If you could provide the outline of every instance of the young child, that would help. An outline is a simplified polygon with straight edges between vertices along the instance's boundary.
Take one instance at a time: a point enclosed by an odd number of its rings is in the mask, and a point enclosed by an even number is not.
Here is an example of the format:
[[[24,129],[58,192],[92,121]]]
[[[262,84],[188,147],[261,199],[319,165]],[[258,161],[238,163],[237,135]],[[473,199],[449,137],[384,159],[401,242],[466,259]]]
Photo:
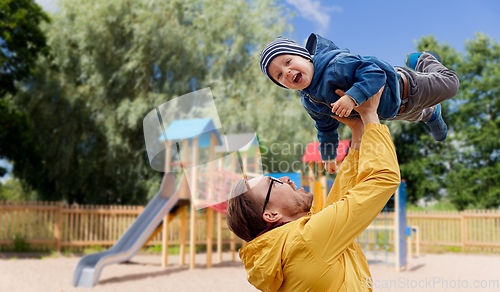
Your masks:
[[[442,141],[446,139],[447,127],[441,116],[441,102],[456,96],[459,86],[459,81],[456,73],[442,65],[437,54],[430,52],[408,54],[405,61],[407,67],[393,67],[387,63],[371,56],[361,56],[352,54],[346,49],[339,49],[333,42],[315,34],[311,34],[304,48],[290,39],[279,37],[265,47],[261,54],[260,64],[262,72],[277,85],[286,88],[299,90],[303,107],[315,121],[320,144],[319,149],[327,171],[332,174],[336,169],[335,159],[338,142],[337,130],[339,122],[335,117],[359,117],[354,109],[382,89],[383,90],[377,112],[381,120],[390,120],[423,121],[430,129],[435,140]]]

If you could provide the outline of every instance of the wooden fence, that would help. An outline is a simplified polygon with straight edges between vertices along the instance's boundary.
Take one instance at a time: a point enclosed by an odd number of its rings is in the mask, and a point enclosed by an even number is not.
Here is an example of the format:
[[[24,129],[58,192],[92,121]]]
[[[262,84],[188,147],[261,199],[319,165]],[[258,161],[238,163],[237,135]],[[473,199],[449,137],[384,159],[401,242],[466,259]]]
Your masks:
[[[407,213],[407,224],[410,226],[418,226],[420,233],[420,243],[424,246],[443,246],[460,248],[462,251],[485,252],[500,253],[500,210],[467,210],[462,212],[454,211],[411,211]]]
[[[68,249],[79,250],[87,247],[98,246],[108,247],[114,244],[142,211],[145,207],[139,206],[115,206],[65,205],[61,203],[33,202],[22,203],[0,202],[0,248],[12,248],[16,238],[20,238],[30,244],[32,250]],[[468,210],[463,212],[433,211],[408,211],[407,216],[407,226],[418,226],[421,247],[430,251],[434,247],[450,247],[457,250],[500,253],[500,210]],[[206,214],[203,210],[197,212],[198,219],[196,240],[197,244],[206,244]],[[169,245],[177,245],[179,241],[180,220],[176,217],[169,225]],[[393,225],[393,213],[381,213],[372,228],[383,230]],[[231,241],[231,233],[224,224],[222,235],[224,245]],[[161,233],[151,241],[149,245],[161,244]],[[393,242],[393,232],[388,232],[388,240]],[[362,235],[359,239],[369,242]],[[185,236],[188,241],[189,231]],[[214,230],[214,244],[216,235]]]
[[[476,252],[495,253],[500,253],[500,210],[467,210],[462,212],[456,211],[407,211],[407,226],[417,227],[420,246],[423,250],[430,251],[442,250]],[[369,228],[370,232],[364,232],[357,240],[364,249],[369,250],[375,250],[375,243],[378,244],[377,248],[387,247],[392,250],[394,249],[394,231],[392,227],[394,224],[394,214],[390,212],[388,213],[381,213]]]
[[[0,202],[0,247],[11,250],[17,237],[29,244],[32,250],[51,250],[70,249],[76,251],[95,246],[108,247],[113,245],[121,236],[143,210],[143,206],[107,206],[85,205],[65,205],[61,203],[39,202],[27,202],[23,203],[5,202]],[[196,244],[206,244],[206,227],[207,223],[206,214],[203,210],[197,212]],[[179,245],[180,218],[176,218],[169,223],[168,233],[169,245]],[[224,245],[231,241],[231,234],[224,222],[222,232]],[[148,245],[162,244],[162,234],[160,233],[151,240]],[[189,229],[185,237],[189,243]],[[217,235],[213,234],[214,242]],[[213,216],[214,222],[218,216]]]

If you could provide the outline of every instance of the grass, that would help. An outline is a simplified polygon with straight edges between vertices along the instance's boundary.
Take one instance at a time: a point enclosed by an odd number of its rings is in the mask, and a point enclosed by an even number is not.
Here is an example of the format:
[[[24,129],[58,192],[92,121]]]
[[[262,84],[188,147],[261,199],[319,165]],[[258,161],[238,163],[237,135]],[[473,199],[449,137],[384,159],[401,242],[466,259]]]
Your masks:
[[[461,247],[453,246],[446,246],[445,245],[444,250],[448,252],[453,252],[460,253],[462,252],[462,248]]]
[[[89,247],[84,249],[83,252],[85,254],[91,254],[104,251],[107,250],[107,249],[101,246],[95,245],[96,246]]]
[[[162,252],[162,245],[155,245],[153,246],[152,246],[142,249],[143,252],[149,253],[153,253],[158,254]],[[180,246],[176,245],[174,246],[169,246],[168,249],[168,254],[171,255],[179,255],[180,253]],[[189,248],[188,244],[185,248],[186,253],[189,253],[190,248]],[[199,246],[197,249],[200,250]]]
[[[421,252],[425,253],[429,253],[438,254],[447,252],[460,253],[464,253],[464,251],[462,251],[462,248],[457,246],[451,246],[433,245],[427,245],[421,247]]]

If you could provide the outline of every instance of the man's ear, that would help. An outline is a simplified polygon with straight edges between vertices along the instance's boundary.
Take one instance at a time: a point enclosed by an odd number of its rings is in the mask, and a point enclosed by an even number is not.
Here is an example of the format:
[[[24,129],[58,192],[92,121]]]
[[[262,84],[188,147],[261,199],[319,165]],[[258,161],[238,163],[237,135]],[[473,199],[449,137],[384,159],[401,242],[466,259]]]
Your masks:
[[[272,224],[278,222],[283,216],[279,212],[275,212],[265,211],[263,215],[262,214],[264,221],[265,221]]]

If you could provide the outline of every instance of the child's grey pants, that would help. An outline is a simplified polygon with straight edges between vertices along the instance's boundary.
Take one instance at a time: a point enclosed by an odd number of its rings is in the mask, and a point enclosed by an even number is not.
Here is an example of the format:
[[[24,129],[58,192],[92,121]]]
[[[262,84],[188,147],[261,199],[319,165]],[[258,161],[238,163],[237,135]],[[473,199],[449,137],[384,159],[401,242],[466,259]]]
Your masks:
[[[412,122],[421,121],[427,122],[436,110],[436,105],[445,100],[452,98],[457,94],[459,87],[459,80],[455,72],[447,68],[438,61],[430,54],[424,52],[420,57],[414,71],[408,68],[399,67],[395,67],[400,74],[405,74],[408,81],[408,90],[406,107],[401,114],[391,120],[404,120]]]

